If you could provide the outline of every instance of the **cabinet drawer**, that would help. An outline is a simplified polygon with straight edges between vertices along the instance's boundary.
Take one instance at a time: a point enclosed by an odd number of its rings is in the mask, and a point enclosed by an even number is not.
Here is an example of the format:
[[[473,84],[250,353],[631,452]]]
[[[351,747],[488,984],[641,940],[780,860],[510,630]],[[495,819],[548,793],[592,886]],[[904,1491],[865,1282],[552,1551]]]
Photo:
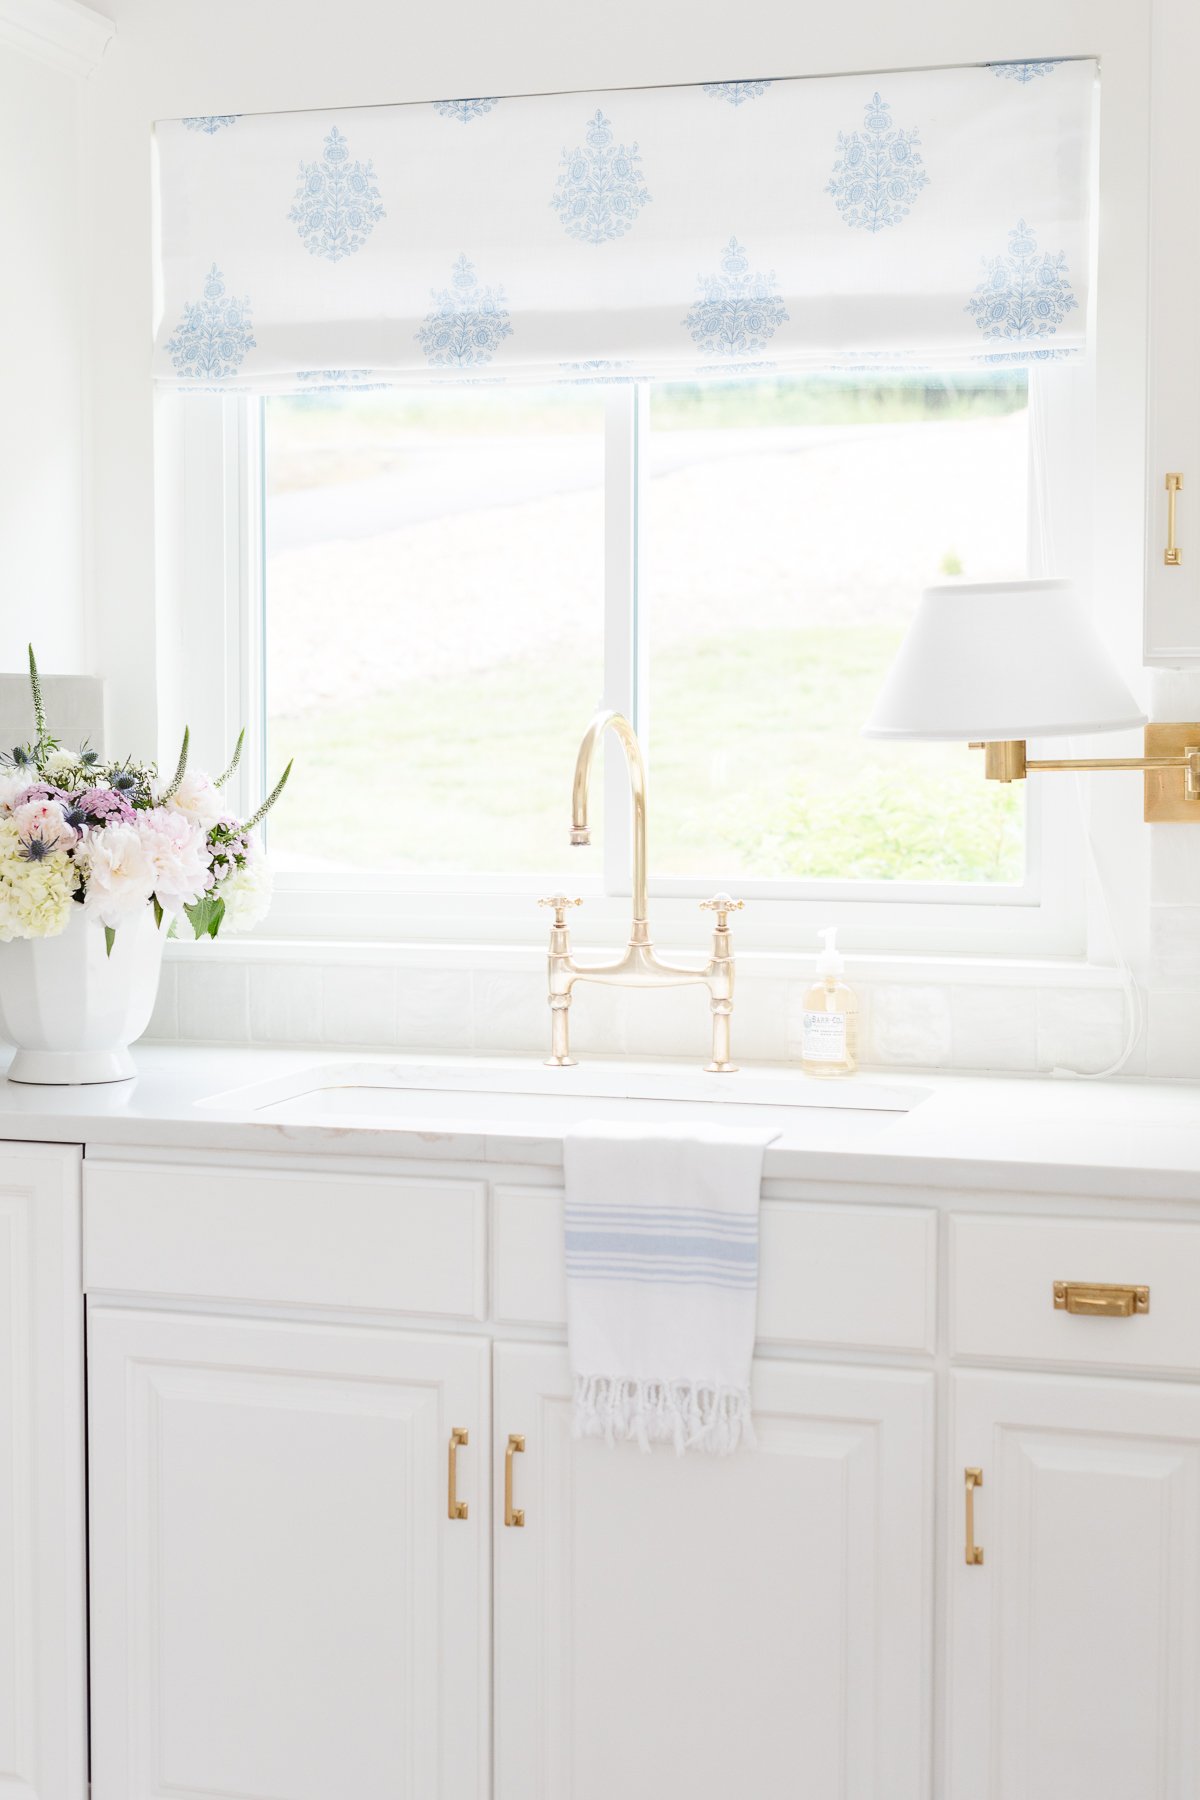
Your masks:
[[[477,1318],[486,1312],[486,1184],[457,1179],[248,1170],[219,1166],[102,1162],[84,1166],[84,1273],[87,1290]]]
[[[1200,1226],[1189,1224],[959,1214],[950,1219],[951,1354],[1003,1360],[1200,1373]],[[1056,1282],[1149,1288],[1149,1310],[1125,1316],[1084,1316],[1055,1307]]]
[[[782,1343],[932,1352],[936,1328],[936,1212],[921,1208],[814,1204],[766,1199],[761,1212],[760,1273],[757,1334],[760,1340]],[[562,1326],[565,1322],[565,1281],[563,1259],[563,1190],[500,1184],[494,1189],[494,1314],[499,1321]]]

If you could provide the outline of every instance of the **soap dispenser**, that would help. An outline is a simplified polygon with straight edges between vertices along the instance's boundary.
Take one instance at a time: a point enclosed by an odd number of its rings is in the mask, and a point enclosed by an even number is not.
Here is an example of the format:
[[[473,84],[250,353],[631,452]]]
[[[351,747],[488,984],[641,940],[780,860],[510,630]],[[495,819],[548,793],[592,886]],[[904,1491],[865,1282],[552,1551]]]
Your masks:
[[[837,948],[835,926],[819,931],[824,947],[818,958],[815,981],[805,992],[803,1004],[801,1065],[805,1074],[817,1078],[832,1078],[851,1075],[857,1067],[857,995],[843,980],[844,960]]]

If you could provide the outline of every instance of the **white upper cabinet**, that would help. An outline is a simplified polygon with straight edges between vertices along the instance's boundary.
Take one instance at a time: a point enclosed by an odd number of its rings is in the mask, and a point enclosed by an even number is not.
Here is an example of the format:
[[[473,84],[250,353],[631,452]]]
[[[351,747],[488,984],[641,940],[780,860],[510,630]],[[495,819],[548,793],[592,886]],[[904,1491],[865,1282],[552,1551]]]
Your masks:
[[[489,1540],[487,1346],[473,1338],[96,1308],[89,1318],[91,1486],[93,1794],[96,1800],[147,1800],[184,1792],[196,1800],[352,1800],[480,1800],[487,1783],[489,1644],[487,1561]],[[466,1432],[454,1474],[464,1516],[450,1518],[451,1433]]]
[[[80,1153],[75,1147],[0,1145],[0,1800],[82,1800],[86,1786],[82,1296],[79,1265]]]
[[[1200,1691],[1200,1387],[1179,1383],[964,1372],[954,1377],[949,1562],[950,1632],[947,1652],[949,1760],[946,1793],[960,1800],[1194,1800],[1200,1789],[1197,1696]],[[983,1474],[973,1497],[973,1540],[983,1558],[968,1564],[966,1470]]]
[[[763,1360],[754,1369],[756,1449],[725,1459],[574,1441],[571,1434],[567,1354],[558,1348],[499,1344],[495,1348],[496,1616],[496,1800],[665,1800],[726,1800],[735,1795],[808,1795],[851,1800],[922,1800],[928,1793],[927,1723],[930,1713],[932,1375]],[[502,1502],[506,1460],[523,1525],[505,1524]]]
[[[1196,298],[1200,269],[1200,162],[1195,143],[1195,76],[1200,63],[1200,9],[1195,0],[1154,0],[1152,29],[1147,497],[1147,571],[1145,649],[1147,662],[1166,665],[1200,661],[1200,330],[1197,326]],[[1171,558],[1169,476],[1183,480],[1174,498],[1175,528]]]

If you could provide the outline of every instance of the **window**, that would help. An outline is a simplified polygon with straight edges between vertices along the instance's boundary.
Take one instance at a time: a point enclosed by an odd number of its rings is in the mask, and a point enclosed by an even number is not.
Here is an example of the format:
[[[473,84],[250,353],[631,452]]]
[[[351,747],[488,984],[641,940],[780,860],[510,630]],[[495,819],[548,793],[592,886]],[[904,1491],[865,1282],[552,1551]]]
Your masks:
[[[619,766],[593,796],[594,821],[611,820],[586,852],[567,848],[571,771],[582,728],[602,700],[634,716],[651,767],[650,864],[660,935],[695,922],[695,898],[731,885],[753,900],[742,941],[805,947],[829,911],[893,950],[1077,949],[1079,909],[1070,863],[1068,796],[984,784],[978,757],[962,746],[870,744],[859,731],[923,585],[956,575],[989,580],[1028,573],[1031,490],[1053,481],[1053,459],[1025,371],[932,377],[821,377],[638,386],[325,391],[254,401],[190,399],[179,428],[222,456],[240,598],[227,615],[239,648],[223,729],[249,710],[257,776],[296,756],[294,779],[270,826],[286,928],[310,935],[535,936],[544,922],[530,901],[565,882],[590,898],[589,924],[613,942],[628,892],[626,802]]]

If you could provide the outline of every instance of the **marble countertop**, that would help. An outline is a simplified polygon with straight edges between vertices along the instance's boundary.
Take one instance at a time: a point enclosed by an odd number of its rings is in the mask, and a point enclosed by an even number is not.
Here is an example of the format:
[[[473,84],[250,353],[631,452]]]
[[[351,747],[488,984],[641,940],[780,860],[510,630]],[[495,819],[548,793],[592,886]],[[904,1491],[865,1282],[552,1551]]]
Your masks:
[[[397,1159],[558,1165],[564,1132],[576,1117],[749,1118],[782,1134],[766,1153],[765,1178],[934,1188],[992,1188],[1153,1200],[1200,1200],[1200,1083],[926,1075],[918,1071],[863,1072],[845,1083],[810,1083],[795,1069],[754,1066],[735,1076],[714,1076],[664,1063],[596,1061],[568,1071],[546,1071],[532,1058],[411,1057],[302,1050],[151,1046],[135,1050],[140,1076],[133,1082],[78,1088],[34,1087],[0,1081],[0,1140],[82,1143],[102,1157],[129,1151],[337,1154]]]

